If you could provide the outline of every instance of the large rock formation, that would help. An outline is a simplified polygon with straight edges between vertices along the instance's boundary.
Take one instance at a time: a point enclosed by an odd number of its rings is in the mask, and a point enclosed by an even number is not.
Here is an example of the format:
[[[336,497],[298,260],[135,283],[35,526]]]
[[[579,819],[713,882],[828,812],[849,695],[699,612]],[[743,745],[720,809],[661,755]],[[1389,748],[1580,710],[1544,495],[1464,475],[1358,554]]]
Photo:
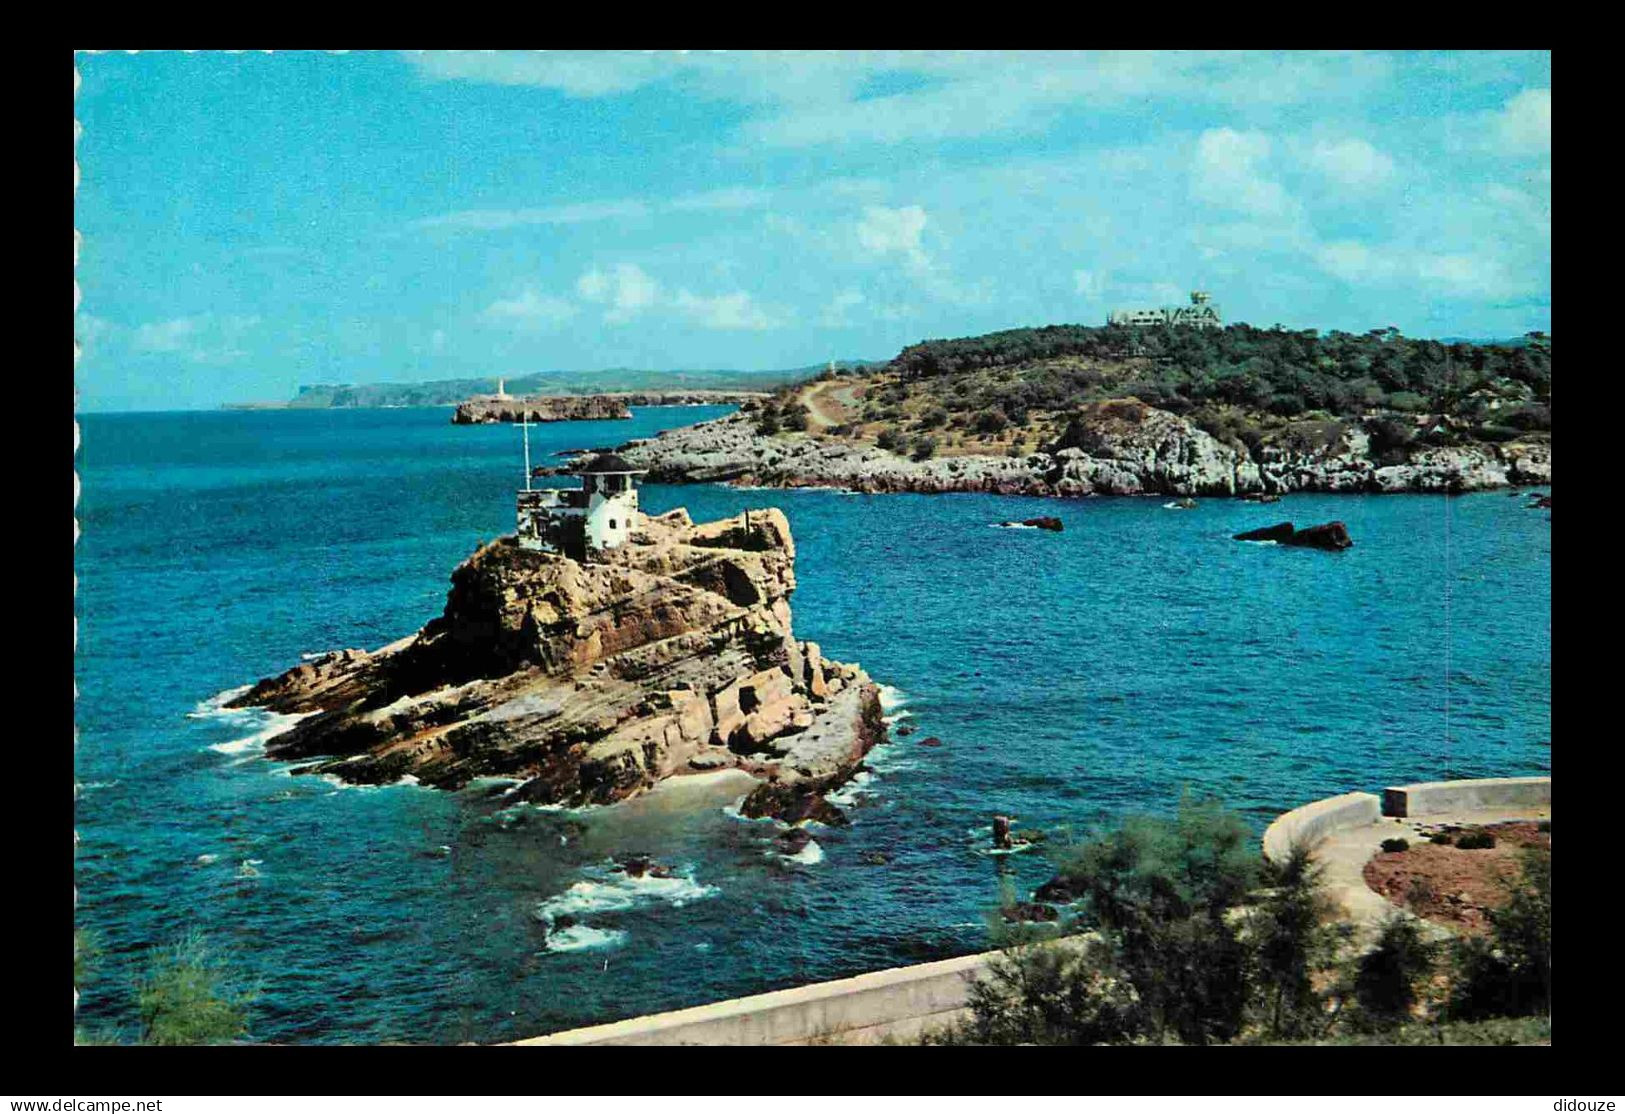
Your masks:
[[[718,482],[781,487],[834,487],[863,492],[976,492],[1048,496],[1127,495],[1233,495],[1303,491],[1354,492],[1461,492],[1513,485],[1550,483],[1550,443],[1537,441],[1415,449],[1400,463],[1379,465],[1365,431],[1339,422],[1302,422],[1258,447],[1256,455],[1240,445],[1221,442],[1185,419],[1131,398],[1086,405],[1058,439],[1026,457],[950,456],[917,461],[866,443],[805,433],[758,434],[753,416],[741,413],[625,444],[616,450],[657,482]]]
[[[259,683],[232,704],[309,715],[266,744],[270,758],[321,758],[295,772],[321,772],[362,784],[393,781],[408,773],[427,784],[454,789],[485,773],[523,778],[522,796],[537,802],[577,805],[620,801],[674,775],[736,767],[762,780],[744,809],[748,815],[831,815],[820,795],[850,778],[867,750],[884,737],[877,687],[860,668],[824,659],[817,644],[794,638],[788,600],[795,587],[793,539],[782,511],[767,509],[696,526],[682,509],[644,520],[629,542],[588,563],[518,547],[510,536],[481,548],[455,570],[444,613],[416,634],[373,652],[341,650]]]

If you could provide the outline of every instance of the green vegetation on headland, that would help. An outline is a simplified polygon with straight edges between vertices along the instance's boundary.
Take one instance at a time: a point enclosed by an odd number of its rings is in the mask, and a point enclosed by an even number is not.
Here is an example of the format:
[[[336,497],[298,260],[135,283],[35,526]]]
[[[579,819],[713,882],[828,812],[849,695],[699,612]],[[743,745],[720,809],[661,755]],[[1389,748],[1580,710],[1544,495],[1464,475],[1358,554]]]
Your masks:
[[[1173,819],[1138,817],[1061,855],[1059,876],[1037,895],[1075,901],[1075,915],[1049,925],[1018,923],[1006,931],[1005,950],[970,991],[970,1019],[931,1035],[928,1044],[1233,1044],[1550,1043],[1550,852],[1531,849],[1501,908],[1491,911],[1489,935],[1438,941],[1414,919],[1396,911],[1369,947],[1357,944],[1353,927],[1336,921],[1311,854],[1301,848],[1275,866],[1254,855],[1245,821],[1215,804],[1186,799]]]
[[[1483,344],[1406,338],[1390,327],[1359,334],[1232,325],[1218,330],[1062,325],[1016,329],[974,337],[926,341],[907,347],[885,367],[859,372],[858,386],[834,400],[808,387],[785,389],[763,415],[763,432],[806,428],[807,412],[829,418],[828,435],[870,441],[896,452],[928,457],[937,452],[1016,454],[1071,445],[1080,411],[1092,404],[1131,398],[1181,417],[1256,460],[1271,443],[1296,448],[1334,448],[1358,427],[1369,436],[1373,460],[1398,463],[1413,448],[1549,439],[1551,420],[1551,341],[1535,332],[1517,342]]]
[[[508,376],[503,384],[508,395],[583,395],[607,392],[702,389],[768,391],[803,380],[828,366],[820,365],[795,369],[759,371],[721,370],[682,370],[666,371],[616,368],[594,371],[550,371]],[[494,393],[499,383],[497,375],[482,377],[447,379],[413,383],[329,384],[301,385],[292,400],[227,405],[234,409],[301,409],[451,406],[477,395]],[[837,367],[864,367],[868,361],[836,361]]]

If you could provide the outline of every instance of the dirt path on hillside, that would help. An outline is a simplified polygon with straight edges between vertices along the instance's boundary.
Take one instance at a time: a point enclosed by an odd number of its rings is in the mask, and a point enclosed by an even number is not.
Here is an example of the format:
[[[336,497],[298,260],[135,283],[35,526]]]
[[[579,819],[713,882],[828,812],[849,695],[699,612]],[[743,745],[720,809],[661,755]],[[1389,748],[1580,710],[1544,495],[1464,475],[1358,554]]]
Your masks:
[[[856,411],[855,391],[858,385],[837,380],[825,380],[814,384],[802,395],[802,402],[809,410],[809,427],[821,430],[852,421]]]

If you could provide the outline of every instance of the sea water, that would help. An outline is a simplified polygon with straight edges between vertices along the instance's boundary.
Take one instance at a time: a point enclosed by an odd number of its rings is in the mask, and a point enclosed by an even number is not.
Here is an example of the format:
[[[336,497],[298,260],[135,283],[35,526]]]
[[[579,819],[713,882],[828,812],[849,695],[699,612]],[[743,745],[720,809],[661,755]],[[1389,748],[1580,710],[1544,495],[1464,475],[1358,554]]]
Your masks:
[[[499,778],[451,794],[415,785],[353,788],[263,759],[263,741],[291,719],[220,707],[234,690],[325,650],[390,643],[440,613],[452,570],[479,542],[513,530],[513,490],[522,483],[520,431],[510,425],[453,427],[446,409],[85,415],[77,577],[77,920],[97,937],[96,977],[81,988],[80,1023],[135,1034],[132,991],[152,947],[200,929],[242,986],[256,986],[252,1038],[277,1042],[498,1041],[979,950],[1002,889],[1025,891],[1051,874],[1047,853],[985,856],[991,814],[1079,836],[1134,811],[1169,812],[1183,791],[1218,795],[1260,829],[1278,812],[1321,796],[1423,779],[1550,772],[1550,516],[1498,491],[1459,497],[1294,495],[1273,506],[1204,498],[1194,510],[1167,510],[1163,499],[878,495],[647,485],[640,500],[651,514],[685,505],[697,521],[773,504],[788,514],[798,548],[795,632],[883,682],[888,717],[916,729],[874,751],[865,772],[839,794],[852,827],[813,829],[817,853],[777,854],[775,823],[738,818],[739,781],[703,777],[619,806],[571,811],[516,804]],[[619,442],[725,412],[719,408],[646,408],[629,421],[532,426],[531,457]],[[1231,541],[1232,533],[1285,520],[1346,522],[1356,547],[1335,554]],[[673,874],[632,880],[611,870],[615,855],[650,853]],[[987,528],[1036,515],[1059,515],[1064,532]]]

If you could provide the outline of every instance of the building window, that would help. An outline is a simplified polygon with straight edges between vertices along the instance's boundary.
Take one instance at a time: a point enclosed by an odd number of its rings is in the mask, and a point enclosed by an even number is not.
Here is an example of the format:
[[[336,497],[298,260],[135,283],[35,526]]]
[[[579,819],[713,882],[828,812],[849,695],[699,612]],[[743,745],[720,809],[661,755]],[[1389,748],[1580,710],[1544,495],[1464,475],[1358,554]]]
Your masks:
[[[610,530],[614,530],[616,527],[616,520],[612,518],[608,521],[608,526]]]

